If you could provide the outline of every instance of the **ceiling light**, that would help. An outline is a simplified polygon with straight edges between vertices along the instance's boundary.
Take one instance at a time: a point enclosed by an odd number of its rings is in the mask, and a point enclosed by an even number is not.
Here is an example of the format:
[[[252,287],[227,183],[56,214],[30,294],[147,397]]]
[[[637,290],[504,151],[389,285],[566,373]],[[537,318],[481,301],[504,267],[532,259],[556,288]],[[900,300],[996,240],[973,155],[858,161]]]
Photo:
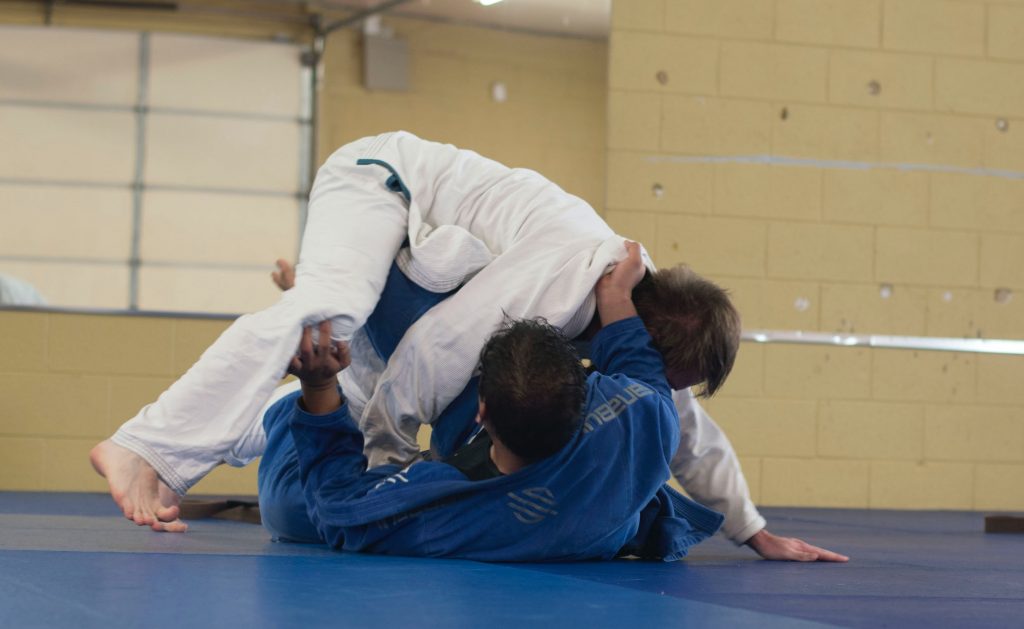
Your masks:
[[[488,6],[496,4],[502,1],[503,0],[476,0],[480,5],[484,6]]]

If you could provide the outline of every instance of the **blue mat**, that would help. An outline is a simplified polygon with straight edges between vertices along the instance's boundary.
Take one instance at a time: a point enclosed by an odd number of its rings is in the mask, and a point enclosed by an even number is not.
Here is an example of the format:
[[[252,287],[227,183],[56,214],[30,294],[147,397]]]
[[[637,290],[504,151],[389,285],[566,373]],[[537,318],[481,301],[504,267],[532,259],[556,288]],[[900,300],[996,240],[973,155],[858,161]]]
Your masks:
[[[668,564],[627,560],[570,564],[486,564],[462,561],[395,558],[331,552],[320,547],[271,543],[259,526],[215,520],[197,521],[185,535],[154,533],[124,521],[106,495],[0,493],[0,627],[145,627],[304,626],[393,627],[399,626],[498,627],[530,625],[586,627],[809,627],[829,625],[847,627],[1020,627],[1024,616],[1024,535],[984,535],[981,514],[934,512],[872,512],[852,510],[765,509],[772,531],[801,537],[852,556],[852,563],[805,565],[759,561],[753,553],[718,538],[697,548],[687,561]]]

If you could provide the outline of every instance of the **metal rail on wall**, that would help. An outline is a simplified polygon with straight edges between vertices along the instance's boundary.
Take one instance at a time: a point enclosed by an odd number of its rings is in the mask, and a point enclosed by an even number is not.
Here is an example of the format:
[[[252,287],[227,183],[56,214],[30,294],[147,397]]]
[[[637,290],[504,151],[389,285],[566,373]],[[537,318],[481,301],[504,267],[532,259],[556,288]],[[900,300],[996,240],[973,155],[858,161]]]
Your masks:
[[[842,334],[819,332],[764,330],[748,330],[741,335],[744,341],[759,343],[776,343],[835,346],[842,347],[860,347],[913,350],[940,351],[1013,355],[1024,355],[1024,340],[983,339],[882,335]]]

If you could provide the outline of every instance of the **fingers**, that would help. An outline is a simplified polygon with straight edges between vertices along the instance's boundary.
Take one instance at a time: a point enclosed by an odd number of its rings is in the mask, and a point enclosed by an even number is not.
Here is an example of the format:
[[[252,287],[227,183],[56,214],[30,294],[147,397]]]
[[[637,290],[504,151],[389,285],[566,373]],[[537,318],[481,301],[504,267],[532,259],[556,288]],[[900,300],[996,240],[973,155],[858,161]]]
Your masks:
[[[294,270],[290,263],[283,259],[278,259],[275,263],[277,270],[271,273],[272,281],[283,291],[291,289],[294,285]]]
[[[299,358],[303,365],[309,365],[313,357],[312,327],[305,327],[303,332],[299,347]]]
[[[332,342],[330,337],[331,329],[331,325],[329,320],[325,320],[319,324],[319,334],[318,343],[319,355],[322,357],[329,357],[332,353]]]
[[[794,539],[798,552],[802,555],[812,557],[807,559],[800,559],[800,561],[816,561],[839,562],[845,562],[849,561],[849,557],[815,546],[798,539]]]
[[[815,561],[838,562],[849,562],[849,557],[838,553],[817,547],[811,546],[817,556]]]
[[[351,356],[349,344],[341,340],[336,346],[339,365],[342,370],[348,367],[351,363]]]

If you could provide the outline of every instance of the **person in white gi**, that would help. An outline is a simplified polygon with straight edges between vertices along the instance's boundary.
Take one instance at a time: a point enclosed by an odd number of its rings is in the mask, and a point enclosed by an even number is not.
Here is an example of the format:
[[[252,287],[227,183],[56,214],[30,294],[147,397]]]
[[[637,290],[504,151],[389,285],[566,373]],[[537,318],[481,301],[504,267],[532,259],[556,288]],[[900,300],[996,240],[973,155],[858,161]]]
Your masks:
[[[303,327],[330,319],[333,339],[351,340],[354,367],[342,372],[343,384],[364,436],[370,465],[407,462],[418,453],[415,437],[421,419],[435,419],[461,391],[474,372],[480,347],[505,318],[542,316],[571,338],[581,333],[595,315],[593,287],[605,271],[626,255],[623,243],[587,204],[531,170],[511,169],[472,152],[397,132],[358,140],[339,149],[320,167],[311,193],[308,217],[294,286],[271,308],[238,318],[183,377],[92,451],[93,466],[108,479],[112,495],[129,519],[157,530],[183,531],[176,504],[189,488],[219,464],[244,465],[260,455],[265,442],[260,420],[278,384],[296,350]],[[724,533],[736,543],[747,543],[766,559],[845,560],[842,556],[795,539],[772,536],[752,501],[737,459],[727,439],[687,389],[674,393],[682,428],[680,447],[672,465],[673,474],[695,499],[726,515]],[[382,290],[393,261],[414,284],[433,292],[459,291],[424,314],[407,332],[387,363],[381,364],[362,329]]]

